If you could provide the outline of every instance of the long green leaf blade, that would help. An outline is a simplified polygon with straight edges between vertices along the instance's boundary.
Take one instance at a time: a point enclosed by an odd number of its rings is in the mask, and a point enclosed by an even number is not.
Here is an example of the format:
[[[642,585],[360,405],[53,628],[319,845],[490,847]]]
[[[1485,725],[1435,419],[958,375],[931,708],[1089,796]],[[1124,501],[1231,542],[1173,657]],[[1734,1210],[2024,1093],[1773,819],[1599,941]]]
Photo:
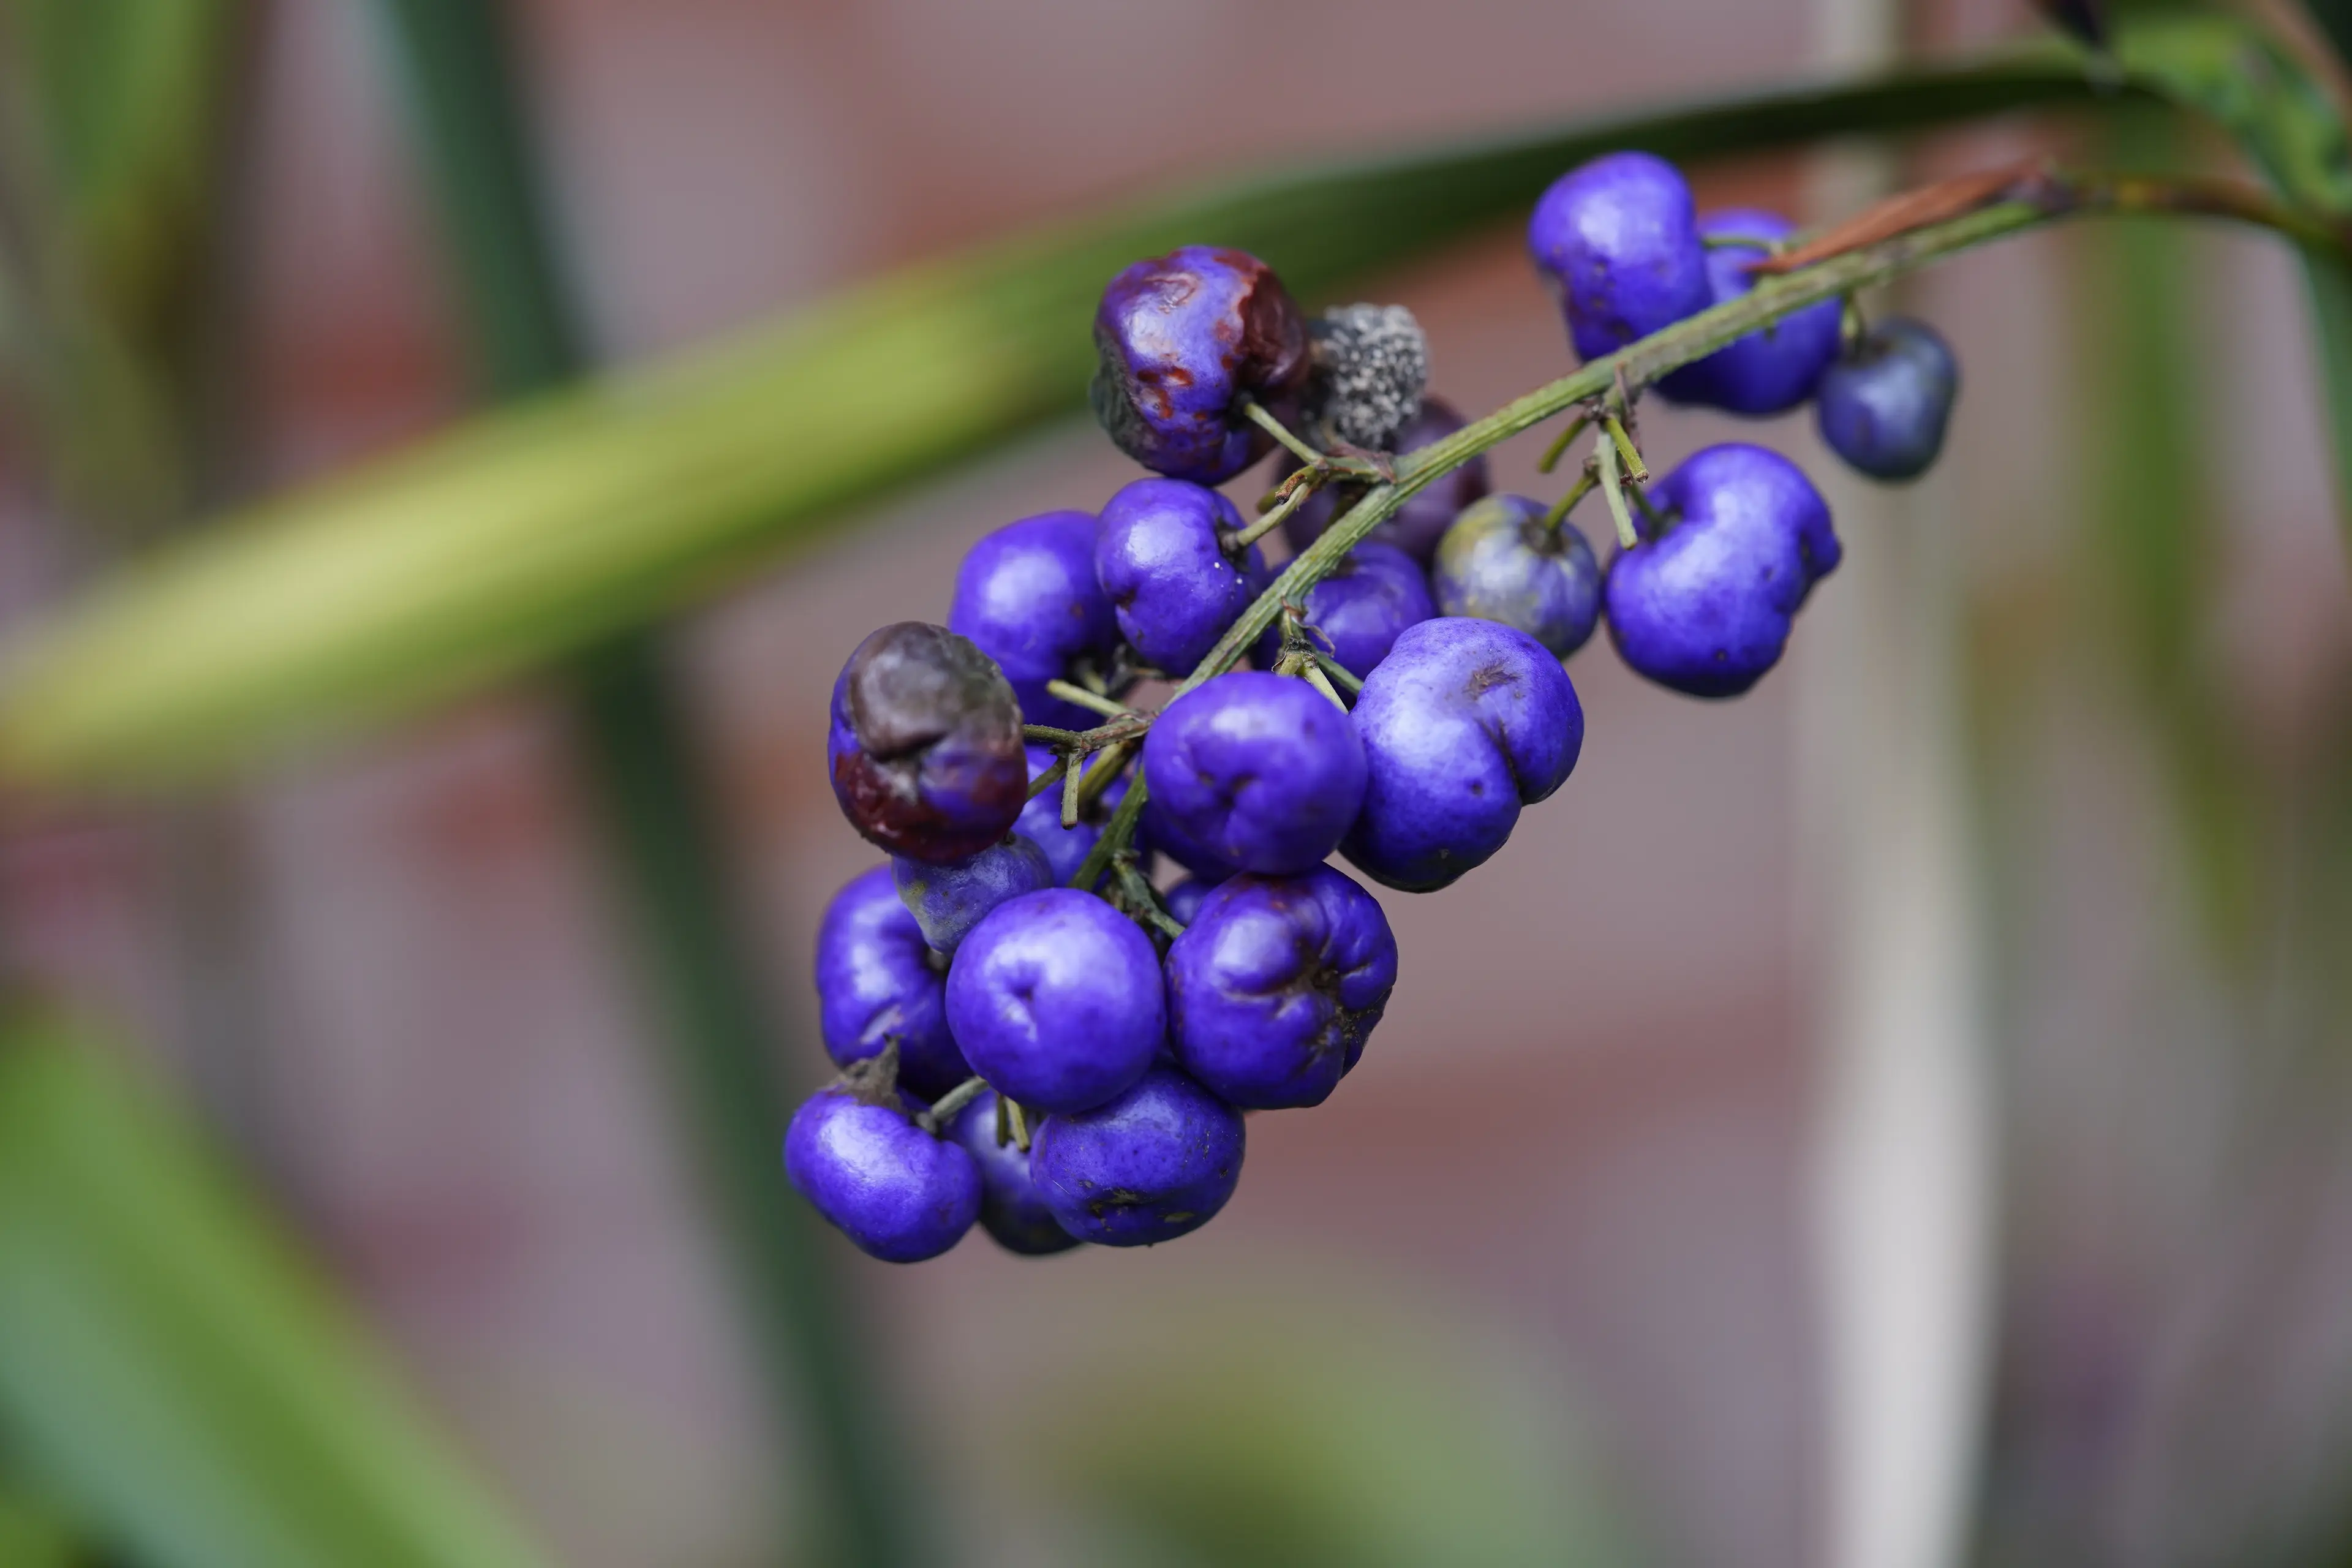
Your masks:
[[[0,1428],[6,1448],[131,1558],[163,1568],[530,1568],[545,1560],[430,1433],[390,1376],[268,1224],[184,1127],[121,1071],[57,1026],[17,1022],[0,1033]]]
[[[1979,63],[1571,126],[1475,146],[1275,178],[1149,205],[957,255],[849,290],[736,346],[485,418],[375,469],[274,505],[100,591],[19,651],[0,699],[0,767],[27,778],[89,784],[165,779],[235,762],[292,732],[368,722],[521,671],[664,615],[822,537],[849,506],[1076,405],[1090,366],[1088,316],[1102,281],[1126,261],[1192,240],[1237,245],[1265,254],[1310,303],[1341,283],[1519,209],[1560,169],[1605,149],[1642,145],[1684,160],[1755,151],[1835,134],[1895,132],[2034,104],[2090,99],[2077,58],[2056,48]]]

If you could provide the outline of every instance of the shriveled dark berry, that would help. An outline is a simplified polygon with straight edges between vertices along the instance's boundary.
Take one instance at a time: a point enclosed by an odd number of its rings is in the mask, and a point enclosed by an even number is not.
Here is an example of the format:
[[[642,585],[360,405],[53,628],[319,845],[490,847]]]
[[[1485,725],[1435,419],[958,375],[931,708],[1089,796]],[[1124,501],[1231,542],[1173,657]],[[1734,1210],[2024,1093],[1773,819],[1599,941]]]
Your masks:
[[[940,626],[907,621],[875,631],[855,651],[835,681],[827,752],[835,793],[848,820],[866,838],[897,855],[937,864],[964,858],[1000,840],[1015,822],[1025,801],[1027,777],[1019,701],[999,668],[970,641]]]

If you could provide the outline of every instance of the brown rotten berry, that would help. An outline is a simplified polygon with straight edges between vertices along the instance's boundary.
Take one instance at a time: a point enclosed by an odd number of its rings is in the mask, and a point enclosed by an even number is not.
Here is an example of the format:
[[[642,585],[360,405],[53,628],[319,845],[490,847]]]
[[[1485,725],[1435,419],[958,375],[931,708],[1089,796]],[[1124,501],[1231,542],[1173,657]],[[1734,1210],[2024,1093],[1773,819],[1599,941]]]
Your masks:
[[[935,863],[962,859],[1002,839],[1013,826],[1026,799],[1028,776],[1018,699],[998,667],[966,638],[934,625],[908,622],[883,627],[865,639],[845,664],[833,689],[828,751],[834,790],[848,819],[865,837],[896,855]]]

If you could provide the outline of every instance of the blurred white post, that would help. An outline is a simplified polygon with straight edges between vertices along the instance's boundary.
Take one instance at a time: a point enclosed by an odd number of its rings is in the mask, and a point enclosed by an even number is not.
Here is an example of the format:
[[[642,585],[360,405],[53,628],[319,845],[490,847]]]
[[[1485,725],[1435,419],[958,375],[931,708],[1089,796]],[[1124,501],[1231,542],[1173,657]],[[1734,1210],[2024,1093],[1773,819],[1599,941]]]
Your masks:
[[[1979,994],[1979,951],[1956,659],[1958,587],[1937,489],[1948,468],[1908,492],[1881,489],[1826,465],[1819,474],[1848,554],[1808,605],[1798,631],[1800,801],[1817,1003],[1814,1208],[1826,1420],[1822,1561],[1830,1568],[1955,1568],[1967,1551],[1986,1401],[1993,1289],[1993,1140],[1989,1052]],[[1814,0],[1817,58],[1830,68],[1864,69],[1892,60],[1899,47],[1903,0]],[[1893,168],[1883,158],[1826,158],[1813,182],[1817,215],[1844,212],[1883,193]]]

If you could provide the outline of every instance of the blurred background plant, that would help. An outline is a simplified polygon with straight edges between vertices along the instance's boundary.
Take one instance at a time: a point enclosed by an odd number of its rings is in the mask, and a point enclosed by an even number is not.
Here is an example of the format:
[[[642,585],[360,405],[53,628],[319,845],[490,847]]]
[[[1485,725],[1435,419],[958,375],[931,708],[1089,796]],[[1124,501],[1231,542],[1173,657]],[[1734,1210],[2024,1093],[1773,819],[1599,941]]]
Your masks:
[[[1368,1073],[1311,1122],[1258,1118],[1242,1199],[1185,1253],[1021,1263],[971,1245],[937,1267],[890,1274],[820,1232],[784,1189],[772,1151],[789,1098],[822,1075],[802,973],[815,910],[866,853],[842,829],[813,759],[829,672],[870,624],[938,612],[958,552],[998,521],[1107,495],[1122,467],[1078,417],[1093,294],[1119,263],[1195,238],[1258,249],[1307,301],[1401,297],[1432,326],[1440,388],[1477,410],[1565,369],[1557,323],[1517,253],[1517,219],[1549,178],[1593,152],[1642,144],[1685,162],[1703,194],[1832,211],[1857,188],[2045,150],[2114,167],[2252,173],[2333,223],[2351,214],[2341,6],[2053,6],[2072,42],[2004,0],[1469,8],[1433,36],[1412,7],[801,5],[8,0],[0,5],[0,606],[13,642],[0,696],[0,949],[16,1001],[0,1055],[0,1563],[2340,1563],[2352,1556],[2352,620],[2328,458],[2352,449],[2352,278],[2262,238],[2142,220],[2032,237],[1903,285],[1961,348],[1969,385],[1944,467],[1903,500],[1836,491],[1851,556],[1784,674],[1731,710],[1641,689],[1601,651],[1572,666],[1594,721],[1584,769],[1492,868],[1435,903],[1392,900],[1407,975]],[[1892,1197],[1817,1269],[1809,1164]],[[1873,1097],[1916,1024],[1931,1056],[1916,1130]],[[1668,459],[1739,426],[1656,409],[1646,437]],[[1926,901],[1924,967],[1869,936]],[[1916,1302],[1919,1260],[1984,1317]],[[1857,1477],[1918,1505],[1875,1527]],[[1859,1324],[1904,1352],[1890,1369],[1840,1338]],[[1766,433],[1823,471],[1809,428]],[[1925,718],[1872,736],[1874,700]],[[1866,175],[1823,171],[1867,138]]]

